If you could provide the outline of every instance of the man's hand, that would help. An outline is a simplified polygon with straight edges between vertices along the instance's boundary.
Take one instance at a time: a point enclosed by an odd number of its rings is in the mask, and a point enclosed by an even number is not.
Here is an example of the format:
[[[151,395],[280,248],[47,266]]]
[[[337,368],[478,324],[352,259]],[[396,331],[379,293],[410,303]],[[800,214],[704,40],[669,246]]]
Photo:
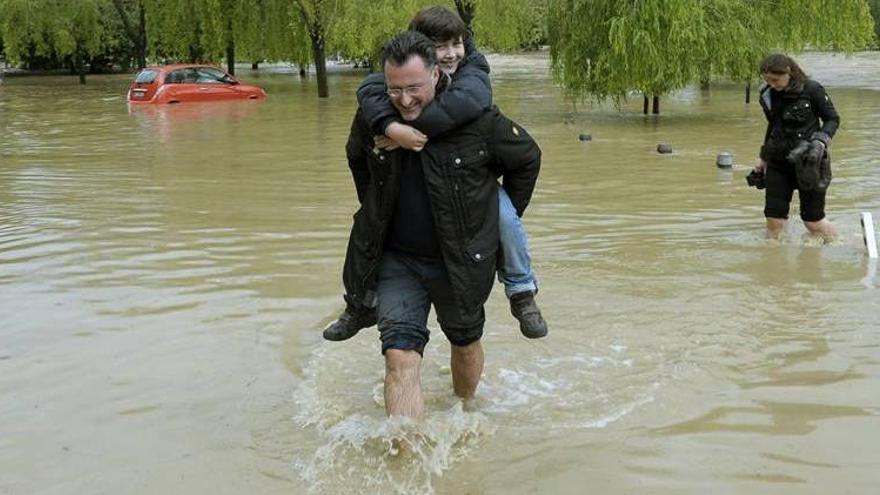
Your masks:
[[[393,122],[386,129],[386,136],[399,146],[409,150],[418,152],[423,149],[428,140],[427,136],[415,128],[398,122]]]
[[[384,135],[376,135],[374,139],[375,146],[383,150],[387,151],[391,151],[396,149],[400,147],[398,143]]]

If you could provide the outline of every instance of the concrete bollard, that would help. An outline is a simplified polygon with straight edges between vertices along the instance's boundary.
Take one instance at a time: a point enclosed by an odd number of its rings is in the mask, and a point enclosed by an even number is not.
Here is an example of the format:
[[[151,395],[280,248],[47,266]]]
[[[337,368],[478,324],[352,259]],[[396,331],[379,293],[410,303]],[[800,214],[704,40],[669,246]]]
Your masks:
[[[673,150],[671,145],[666,143],[661,143],[657,145],[657,152],[661,154],[670,154],[674,151]]]
[[[734,162],[734,158],[732,154],[728,152],[722,152],[717,155],[716,164],[718,168],[728,169],[733,167]]]

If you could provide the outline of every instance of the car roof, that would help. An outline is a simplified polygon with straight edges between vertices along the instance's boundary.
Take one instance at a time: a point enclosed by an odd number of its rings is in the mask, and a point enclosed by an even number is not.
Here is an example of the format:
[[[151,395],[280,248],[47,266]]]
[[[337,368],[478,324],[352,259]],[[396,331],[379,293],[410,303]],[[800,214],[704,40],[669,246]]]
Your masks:
[[[202,64],[168,64],[170,65],[154,66],[147,67],[141,70],[156,70],[162,72],[169,72],[175,70],[187,68],[211,68],[223,71],[223,69],[212,65]]]

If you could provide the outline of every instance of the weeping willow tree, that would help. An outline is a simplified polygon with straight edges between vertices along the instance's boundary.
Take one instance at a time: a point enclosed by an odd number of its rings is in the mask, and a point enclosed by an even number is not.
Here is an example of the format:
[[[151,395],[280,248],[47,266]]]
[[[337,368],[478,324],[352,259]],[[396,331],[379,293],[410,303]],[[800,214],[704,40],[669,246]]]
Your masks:
[[[406,27],[414,14],[422,8],[439,3],[455,8],[456,0],[245,0],[0,0],[0,35],[9,59],[14,62],[31,61],[43,57],[52,61],[67,59],[82,72],[88,58],[101,50],[113,53],[109,59],[103,51],[100,57],[110,62],[124,60],[125,67],[131,59],[141,68],[149,61],[158,63],[226,61],[228,71],[234,73],[236,60],[265,61],[292,61],[302,68],[312,63],[316,66],[319,97],[328,96],[325,60],[328,55],[337,53],[349,58],[375,61],[382,45],[392,36]],[[546,11],[547,0],[465,0],[467,12],[481,46],[500,51],[515,50],[544,38],[542,17]]]
[[[632,91],[656,97],[683,86],[698,77],[706,48],[707,35],[699,0],[664,0],[642,1],[620,0],[552,0],[548,21],[548,34],[551,40],[551,56],[554,73],[568,92],[576,97],[590,95],[598,99],[611,98],[617,102]],[[659,112],[658,101],[655,97],[655,110]]]
[[[122,25],[125,36],[131,46],[131,50],[136,62],[137,68],[145,68],[147,61],[147,45],[146,16],[144,6],[144,0],[112,0],[113,7]]]
[[[874,47],[876,48],[880,47],[880,0],[869,0],[870,7],[870,11],[875,25],[875,43]]]
[[[798,0],[777,0],[773,2],[764,2],[751,0],[764,10],[765,15],[777,17],[772,32],[768,34],[777,46],[793,51],[801,51],[807,48],[830,50],[849,53],[869,47],[872,43],[874,26],[867,0],[814,0],[805,2]]]
[[[544,22],[548,7],[548,0],[453,0],[453,4],[461,17],[472,29],[480,45],[499,51],[515,51],[527,46],[535,46],[545,37]]]
[[[309,47],[309,40],[297,14],[288,0],[251,0],[248,8],[240,9],[237,20],[236,48],[240,58],[251,62],[253,68],[257,68],[259,62],[291,61],[303,67],[310,62]]]
[[[149,50],[152,55],[161,60],[167,60],[195,62],[225,60],[228,72],[235,74],[236,54],[240,51],[252,53],[260,50],[253,45],[269,42],[258,34],[268,22],[268,17],[260,16],[271,10],[266,6],[274,0],[141,0],[145,12],[146,34],[150,41]]]
[[[518,50],[527,45],[534,45],[543,35],[544,20],[543,16],[546,12],[546,0],[460,0],[441,2],[434,0],[347,0],[334,27],[330,43],[333,49],[351,58],[375,60],[383,44],[396,34],[405,29],[418,11],[429,6],[443,4],[455,11],[472,27],[479,45],[496,51],[511,51]]]
[[[176,61],[199,62],[207,59],[207,54],[203,45],[204,41],[204,22],[203,3],[198,1],[162,0],[144,0],[149,51],[151,55],[161,62]]]
[[[0,0],[0,9],[3,13],[0,31],[4,41],[6,54],[13,63],[37,56],[49,57],[67,61],[79,77],[80,84],[86,84],[85,66],[90,57],[97,53],[102,47],[103,31],[101,20],[103,8],[107,6],[104,0]]]
[[[547,8],[547,2],[532,0],[478,0],[474,8],[472,25],[474,33],[480,45],[495,50],[503,52],[510,52],[520,50],[524,47],[537,45],[544,36],[544,18]]]
[[[556,78],[571,95],[580,98],[613,99],[616,103],[634,91],[645,95],[647,112],[647,96],[654,96],[654,113],[659,113],[659,96],[714,75],[721,75],[735,79],[752,80],[761,57],[773,49],[796,51],[811,48],[851,51],[867,47],[873,37],[871,20],[866,0],[698,0],[551,0],[548,18],[548,33],[551,43],[552,69]]]
[[[406,28],[414,15],[423,7],[437,3],[423,0],[401,0],[389,1],[361,0],[349,0],[346,4],[346,8],[336,24],[332,43],[333,49],[349,58],[370,61],[377,60],[382,47],[393,36]]]

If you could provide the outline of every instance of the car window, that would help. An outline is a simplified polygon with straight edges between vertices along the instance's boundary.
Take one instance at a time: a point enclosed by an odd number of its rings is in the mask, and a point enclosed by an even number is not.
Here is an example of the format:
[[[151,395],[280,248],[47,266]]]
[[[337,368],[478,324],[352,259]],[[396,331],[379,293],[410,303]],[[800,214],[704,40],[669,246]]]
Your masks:
[[[158,71],[152,70],[143,70],[137,74],[135,81],[137,83],[142,83],[147,84],[151,83],[155,80],[158,75]]]
[[[197,82],[200,83],[231,83],[226,73],[218,69],[206,67],[195,69],[198,75]]]
[[[195,69],[191,68],[186,68],[184,69],[179,69],[171,72],[166,76],[165,83],[168,84],[197,83],[198,75]]]

